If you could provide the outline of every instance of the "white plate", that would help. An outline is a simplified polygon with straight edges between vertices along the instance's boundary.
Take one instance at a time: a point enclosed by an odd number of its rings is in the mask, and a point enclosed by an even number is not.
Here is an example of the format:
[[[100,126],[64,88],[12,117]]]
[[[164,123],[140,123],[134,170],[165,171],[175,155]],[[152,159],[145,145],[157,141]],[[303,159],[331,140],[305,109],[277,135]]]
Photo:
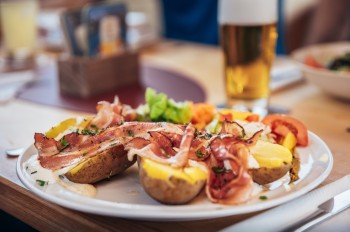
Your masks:
[[[189,205],[173,206],[163,205],[150,198],[144,191],[138,181],[138,174],[136,165],[129,169],[123,174],[115,177],[108,181],[104,181],[96,185],[98,193],[95,198],[84,197],[71,192],[56,184],[50,187],[50,192],[46,190],[34,183],[26,171],[23,163],[37,152],[34,146],[29,147],[24,154],[19,157],[17,165],[17,172],[20,179],[32,192],[44,199],[62,206],[79,211],[102,215],[138,219],[159,221],[164,220],[171,220],[175,221],[186,220],[199,220],[248,213],[263,210],[289,201],[302,195],[318,186],[322,181],[326,179],[332,169],[333,159],[331,152],[325,143],[317,136],[309,131],[309,146],[305,148],[297,148],[301,159],[300,180],[288,186],[287,177],[283,180],[274,182],[271,186],[271,190],[259,194],[246,203],[241,205],[233,206],[214,204],[208,201],[203,192],[193,201]],[[259,195],[264,195],[269,198],[263,201],[259,199]]]
[[[350,73],[344,72],[335,71],[326,69],[327,68],[321,69],[312,67],[304,63],[307,56],[311,56],[318,62],[323,65],[325,65],[331,60],[337,57],[345,54],[345,52],[350,52],[350,42],[337,42],[339,43],[319,44],[305,47],[298,49],[292,53],[292,57],[298,62],[307,80],[311,83],[315,84],[325,92],[331,95],[344,99],[350,100],[350,93],[349,89],[350,83]]]

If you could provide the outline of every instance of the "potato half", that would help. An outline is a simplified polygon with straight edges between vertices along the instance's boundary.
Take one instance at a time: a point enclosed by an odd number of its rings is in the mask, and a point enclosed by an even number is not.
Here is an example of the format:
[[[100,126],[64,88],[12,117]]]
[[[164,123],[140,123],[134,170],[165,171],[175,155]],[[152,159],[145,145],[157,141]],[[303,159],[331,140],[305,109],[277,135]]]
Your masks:
[[[127,153],[122,145],[121,145],[107,150],[97,155],[92,157],[81,163],[66,173],[65,176],[71,181],[77,183],[89,183],[89,184],[97,182],[103,179],[105,179],[122,172],[135,163],[136,159],[129,161],[127,157]]]
[[[167,165],[161,164],[145,158],[139,158],[139,176],[141,184],[146,192],[154,199],[165,204],[184,204],[192,200],[200,193],[207,179],[207,173],[203,170],[197,167],[187,167],[180,169],[173,168]]]
[[[250,170],[253,178],[253,181],[257,183],[262,185],[270,183],[279,179],[285,175],[291,169],[293,156],[290,150],[285,147],[278,144],[275,144],[260,140],[256,144],[251,150],[253,156],[259,164],[259,168]]]

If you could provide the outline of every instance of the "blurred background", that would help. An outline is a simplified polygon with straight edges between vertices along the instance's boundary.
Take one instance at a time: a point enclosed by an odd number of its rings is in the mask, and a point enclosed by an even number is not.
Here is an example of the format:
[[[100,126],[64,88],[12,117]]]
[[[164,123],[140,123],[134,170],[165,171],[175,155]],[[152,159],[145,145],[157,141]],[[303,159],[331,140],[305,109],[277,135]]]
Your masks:
[[[128,26],[128,42],[133,46],[138,47],[151,44],[164,38],[174,39],[214,45],[218,44],[217,6],[218,0],[212,0],[175,1],[165,0],[111,0],[108,2],[123,2],[127,4],[128,12],[127,22]],[[336,4],[330,0],[279,0],[279,37],[277,49],[277,54],[288,54],[297,48],[306,45],[316,43],[343,40],[348,40],[350,36],[349,29],[350,31],[350,0],[337,0]],[[103,2],[96,0],[78,0],[74,1],[66,0],[31,0],[31,2],[37,1],[39,7],[37,17],[37,21],[39,32],[37,49],[48,52],[57,53],[63,52],[66,48],[59,18],[60,12],[67,9],[76,9],[90,3]],[[4,17],[8,17],[3,4],[0,20],[4,22]],[[1,29],[0,41],[3,41],[3,35],[4,31]],[[2,4],[10,1],[1,0]],[[18,27],[22,27],[19,23]]]

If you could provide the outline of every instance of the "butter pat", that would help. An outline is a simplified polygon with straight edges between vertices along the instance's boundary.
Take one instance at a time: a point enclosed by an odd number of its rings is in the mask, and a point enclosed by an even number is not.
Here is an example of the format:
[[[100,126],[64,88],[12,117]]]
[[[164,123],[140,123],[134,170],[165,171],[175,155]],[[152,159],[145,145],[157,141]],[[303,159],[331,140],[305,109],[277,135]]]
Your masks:
[[[279,167],[285,162],[286,163],[291,163],[293,158],[291,151],[285,147],[281,145],[268,142],[262,140],[258,140],[255,146],[251,148],[251,153],[256,160],[259,164],[260,167],[272,168]]]
[[[207,173],[202,170],[201,168],[197,167],[196,167],[174,168],[167,165],[158,163],[148,159],[143,158],[141,164],[142,166],[149,176],[156,179],[161,179],[167,181],[172,177],[185,180],[186,181],[191,184],[195,184],[197,181],[201,180],[205,180],[207,177]]]

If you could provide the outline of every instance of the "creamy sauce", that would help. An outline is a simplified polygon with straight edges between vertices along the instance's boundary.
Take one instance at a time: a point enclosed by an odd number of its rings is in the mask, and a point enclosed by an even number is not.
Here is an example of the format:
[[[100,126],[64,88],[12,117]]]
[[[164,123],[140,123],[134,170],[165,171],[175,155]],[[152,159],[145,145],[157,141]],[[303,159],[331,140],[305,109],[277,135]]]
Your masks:
[[[60,174],[56,180],[58,184],[71,191],[85,196],[92,197],[96,196],[97,191],[95,187],[93,185],[87,184],[81,184],[72,182],[68,180],[65,176],[61,175]]]
[[[68,167],[55,171],[50,170],[42,167],[38,159],[38,155],[33,155],[23,164],[27,174],[30,179],[32,179],[35,184],[45,190],[50,186],[57,184],[68,190],[81,195],[85,196],[92,197],[96,196],[97,190],[93,185],[88,184],[84,184],[74,183],[70,181],[62,175],[73,167]]]

